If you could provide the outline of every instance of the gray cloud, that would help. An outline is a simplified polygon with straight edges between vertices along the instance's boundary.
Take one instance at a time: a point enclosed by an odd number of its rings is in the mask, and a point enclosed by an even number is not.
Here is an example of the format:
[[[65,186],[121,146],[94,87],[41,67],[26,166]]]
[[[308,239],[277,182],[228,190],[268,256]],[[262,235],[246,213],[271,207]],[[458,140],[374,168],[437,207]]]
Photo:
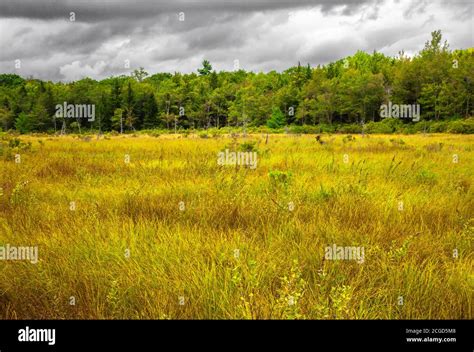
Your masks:
[[[49,1],[3,0],[0,4],[0,72],[15,72],[22,75],[54,80],[72,80],[87,76],[98,79],[112,75],[127,74],[136,67],[143,66],[150,72],[167,71],[195,72],[203,58],[209,59],[216,70],[232,70],[234,60],[238,59],[243,69],[258,71],[283,70],[297,63],[323,64],[354,53],[358,49],[368,51],[376,50],[395,56],[402,49],[411,54],[422,48],[431,30],[442,29],[452,48],[472,46],[472,5],[457,1],[416,2],[411,0],[309,1],[181,1],[125,1],[113,0]],[[69,11],[76,12],[76,22],[69,22]],[[185,11],[185,21],[178,21],[179,11]],[[13,62],[21,58],[21,69],[16,69]],[[130,60],[131,68],[125,68],[125,60]]]
[[[75,12],[78,21],[96,21],[113,18],[118,19],[122,18],[137,19],[152,17],[160,14],[173,12],[178,13],[182,11],[198,12],[203,11],[218,11],[239,12],[258,11],[320,6],[323,12],[327,12],[338,6],[345,6],[345,14],[349,14],[362,4],[372,2],[373,0],[261,0],[252,1],[232,0],[207,0],[203,1],[183,0],[109,0],[105,1],[85,0],[3,0],[0,4],[0,11],[1,17],[19,17],[35,19],[50,19],[69,18],[70,12]]]

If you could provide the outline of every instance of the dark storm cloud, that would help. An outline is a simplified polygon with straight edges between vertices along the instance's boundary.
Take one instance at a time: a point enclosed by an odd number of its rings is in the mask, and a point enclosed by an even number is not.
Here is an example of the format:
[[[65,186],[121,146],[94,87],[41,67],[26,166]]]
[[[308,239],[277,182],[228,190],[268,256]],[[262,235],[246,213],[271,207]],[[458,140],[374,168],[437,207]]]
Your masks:
[[[229,30],[229,28],[222,28],[222,26],[216,26],[208,29],[203,30],[199,30],[189,33],[190,37],[188,37],[189,42],[188,48],[195,50],[201,50],[212,49],[217,47],[238,46],[242,45],[246,39],[246,38],[238,33],[238,31],[233,30]]]
[[[0,4],[0,16],[10,18],[15,17],[35,19],[53,19],[68,18],[71,11],[76,13],[77,21],[98,21],[113,18],[120,18],[137,19],[151,17],[165,13],[185,11],[206,11],[241,12],[272,10],[303,7],[311,7],[320,6],[323,12],[329,11],[335,7],[345,5],[345,14],[350,14],[362,4],[373,1],[371,0],[359,0],[355,1],[345,0],[259,0],[255,1],[229,0],[207,0],[203,1],[181,0],[137,0],[133,1],[119,0],[98,1],[92,0],[3,0]]]

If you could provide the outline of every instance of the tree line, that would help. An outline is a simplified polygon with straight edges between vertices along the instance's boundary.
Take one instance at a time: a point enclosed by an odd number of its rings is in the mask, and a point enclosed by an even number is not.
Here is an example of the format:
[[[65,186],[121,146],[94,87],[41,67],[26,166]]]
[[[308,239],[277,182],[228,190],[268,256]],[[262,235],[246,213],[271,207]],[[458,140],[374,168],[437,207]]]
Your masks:
[[[4,130],[17,130],[23,133],[35,131],[51,132],[65,130],[129,131],[145,129],[185,129],[233,126],[267,126],[274,129],[289,125],[354,124],[381,121],[380,108],[383,103],[404,104],[419,104],[422,121],[433,121],[466,118],[473,115],[474,83],[474,49],[450,50],[440,31],[434,31],[422,50],[411,58],[402,52],[396,57],[390,57],[375,51],[371,54],[361,51],[343,59],[315,67],[299,64],[282,72],[255,73],[243,70],[216,72],[206,59],[196,73],[159,73],[150,75],[142,68],[134,70],[132,74],[112,77],[99,81],[88,78],[69,83],[44,81],[32,78],[25,79],[15,74],[0,74],[0,127]],[[94,121],[56,117],[56,106],[64,104],[94,104],[96,117]]]

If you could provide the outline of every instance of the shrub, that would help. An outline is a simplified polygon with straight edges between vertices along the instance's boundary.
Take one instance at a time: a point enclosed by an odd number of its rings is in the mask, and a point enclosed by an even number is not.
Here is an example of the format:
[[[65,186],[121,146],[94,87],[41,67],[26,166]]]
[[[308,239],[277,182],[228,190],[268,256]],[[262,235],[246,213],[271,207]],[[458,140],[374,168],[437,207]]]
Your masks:
[[[362,126],[357,124],[344,124],[346,125],[341,125],[337,127],[337,132],[342,133],[361,133],[362,129]]]
[[[277,171],[271,171],[269,172],[270,182],[272,186],[272,187],[277,188],[283,187],[285,189],[287,188],[291,181],[292,177],[292,173],[290,172],[286,172],[275,170]]]
[[[440,122],[434,122],[430,123],[429,132],[434,133],[439,133],[446,132],[446,128],[447,126],[446,122],[442,121],[438,121]]]
[[[366,124],[366,130],[364,130],[368,133],[383,134],[389,134],[393,132],[392,127],[387,125],[388,124],[383,124],[380,122],[370,122]]]
[[[447,128],[446,132],[451,133],[466,134],[470,134],[474,133],[474,118],[468,118],[470,119],[462,120],[455,120],[447,122]]]
[[[160,137],[160,133],[156,130],[153,130],[148,133],[149,136],[157,138]]]
[[[352,135],[348,135],[343,138],[343,143],[346,143],[350,142],[355,141],[355,139]]]
[[[377,123],[377,127],[375,128],[378,130],[372,133],[385,133],[389,134],[391,133],[395,133],[400,130],[403,126],[403,122],[399,119],[389,118],[387,118]]]
[[[418,182],[423,184],[432,185],[436,183],[437,179],[437,175],[433,172],[429,170],[425,169],[422,169],[417,176],[417,180]]]
[[[256,143],[255,141],[248,141],[250,142],[245,142],[241,144],[240,143],[239,149],[240,151],[247,152],[253,152],[257,150],[256,145],[255,147]]]

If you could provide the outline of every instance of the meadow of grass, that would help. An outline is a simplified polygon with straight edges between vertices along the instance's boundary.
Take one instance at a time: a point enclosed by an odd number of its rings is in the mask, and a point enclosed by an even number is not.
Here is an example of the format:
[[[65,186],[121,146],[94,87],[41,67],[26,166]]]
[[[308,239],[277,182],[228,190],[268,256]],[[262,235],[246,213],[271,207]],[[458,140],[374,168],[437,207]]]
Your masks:
[[[314,135],[264,135],[200,137],[193,135],[91,137],[20,136],[18,141],[4,134],[0,162],[0,245],[39,246],[39,260],[36,265],[26,261],[0,261],[0,319],[90,319],[95,318],[130,319],[268,319],[472,319],[474,283],[473,264],[474,204],[473,197],[474,135],[323,135],[319,142]],[[226,148],[256,150],[259,164],[255,170],[241,166],[218,166],[217,153]],[[364,247],[365,263],[347,260],[325,260],[325,247],[332,245]]]

